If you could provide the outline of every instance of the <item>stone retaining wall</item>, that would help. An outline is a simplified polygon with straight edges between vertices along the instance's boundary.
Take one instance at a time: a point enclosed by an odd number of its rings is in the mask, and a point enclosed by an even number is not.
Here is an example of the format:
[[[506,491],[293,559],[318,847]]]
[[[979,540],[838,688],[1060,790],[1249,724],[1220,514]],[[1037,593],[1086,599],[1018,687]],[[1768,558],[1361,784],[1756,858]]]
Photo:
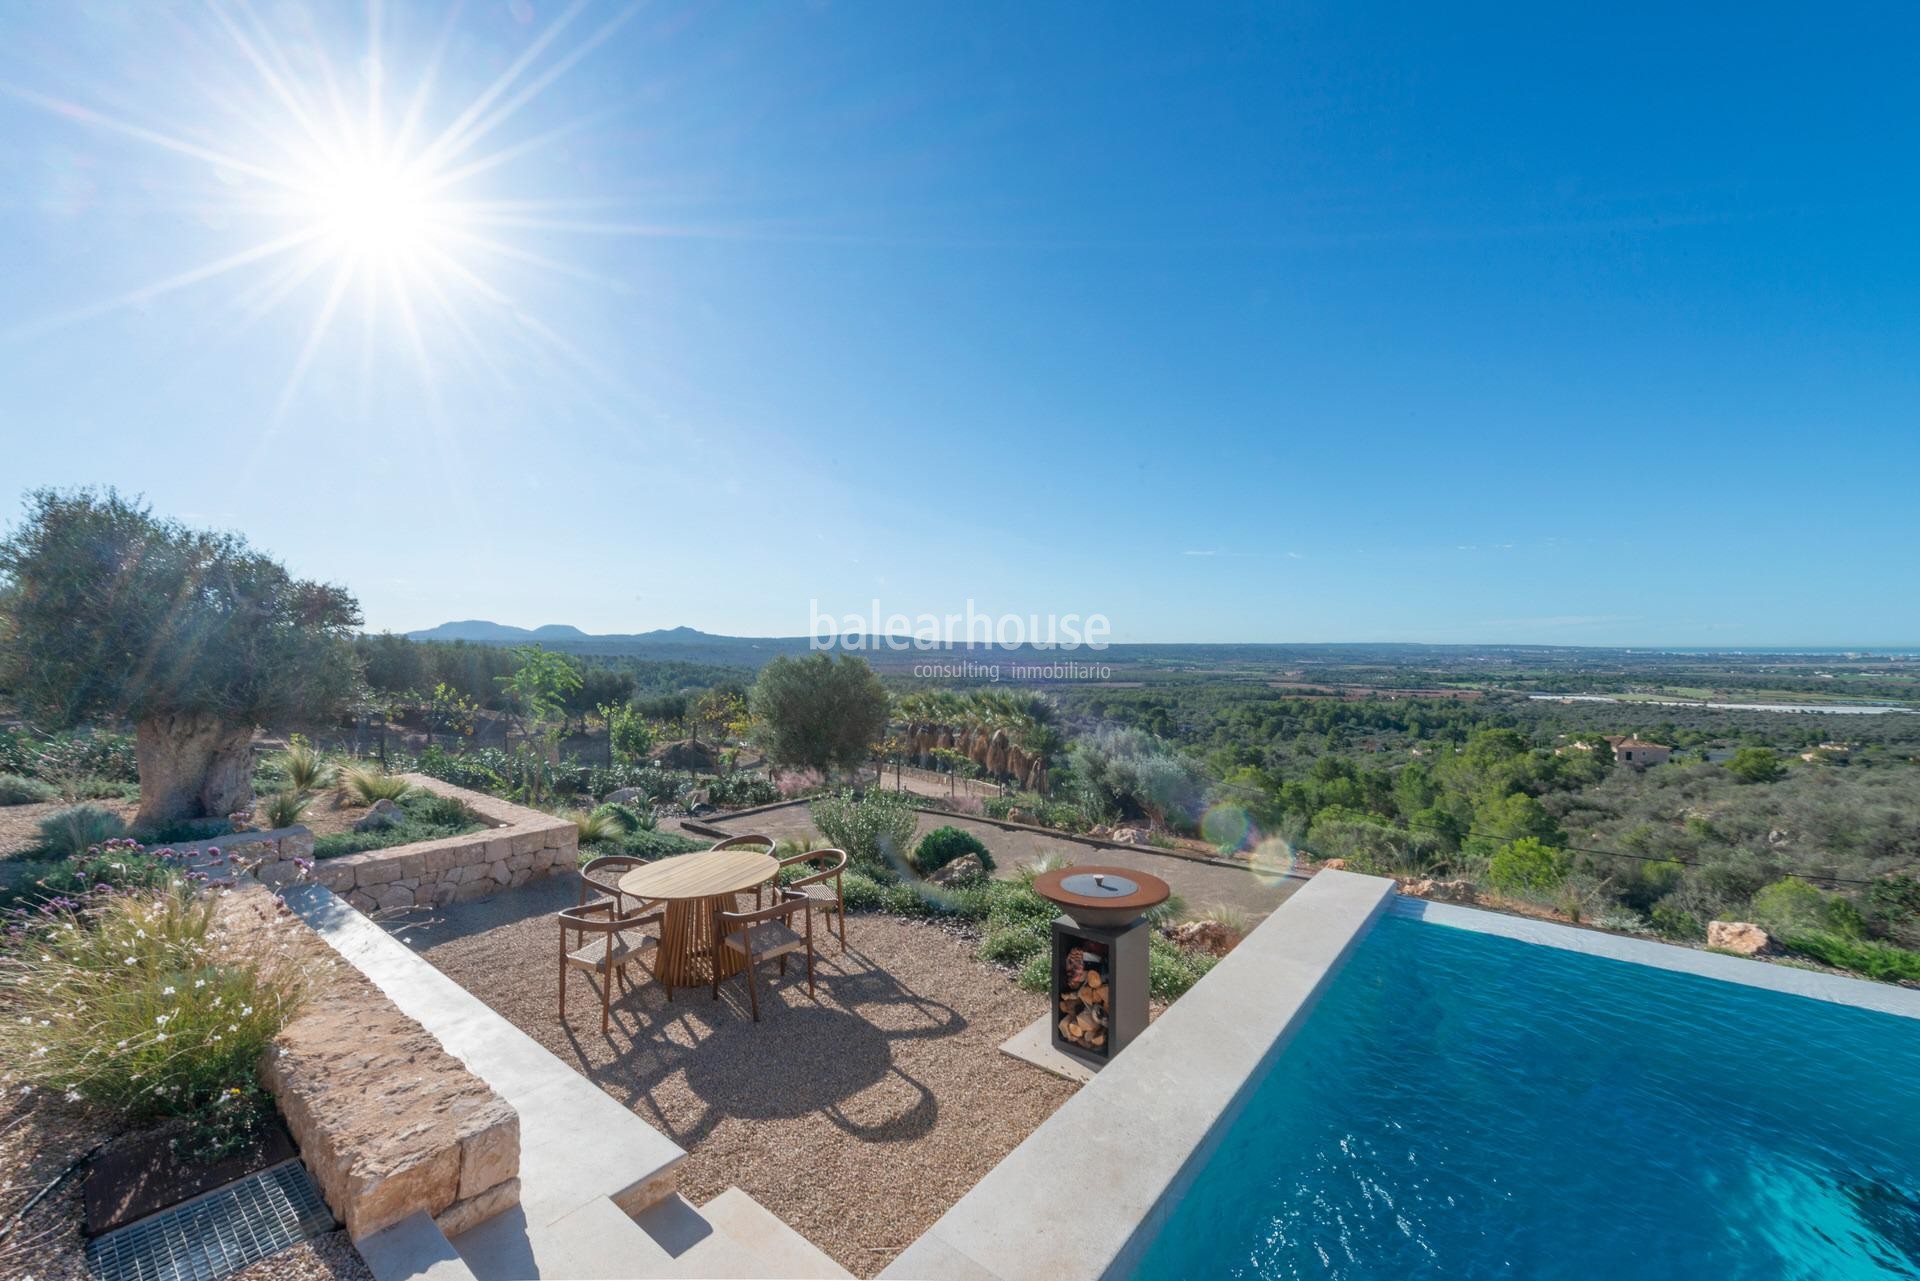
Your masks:
[[[310,988],[303,1010],[278,1034],[262,1059],[261,1080],[274,1096],[310,1172],[335,1216],[357,1240],[419,1212],[429,1214],[447,1234],[456,1234],[519,1203],[520,1122],[515,1110],[355,968],[344,963],[303,921],[279,910],[265,890],[246,886],[221,904],[228,925],[279,931],[276,942],[309,960]]]
[[[421,789],[459,799],[487,828],[465,834],[318,861],[304,874],[292,854],[262,866],[255,875],[265,884],[279,886],[303,880],[326,886],[363,913],[473,901],[577,865],[577,832],[574,822],[418,774],[401,776]]]

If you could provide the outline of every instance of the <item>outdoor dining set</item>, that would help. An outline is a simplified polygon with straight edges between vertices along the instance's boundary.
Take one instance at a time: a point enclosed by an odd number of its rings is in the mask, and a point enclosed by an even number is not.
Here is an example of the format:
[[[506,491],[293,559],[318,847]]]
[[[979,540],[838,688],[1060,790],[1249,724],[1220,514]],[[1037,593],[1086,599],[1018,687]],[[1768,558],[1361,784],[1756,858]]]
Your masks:
[[[596,857],[583,866],[580,905],[560,911],[560,1013],[564,1021],[568,973],[578,969],[598,977],[603,1033],[608,1029],[613,988],[628,985],[626,966],[651,958],[651,971],[671,1002],[677,989],[706,986],[717,1000],[721,981],[745,971],[754,1021],[760,1018],[755,965],[777,957],[784,975],[790,955],[805,955],[809,995],[814,995],[814,913],[825,915],[830,935],[836,920],[841,952],[846,950],[846,914],[842,877],[849,856],[831,847],[776,858],[774,840],[761,834],[725,838],[708,850],[651,861],[624,855]],[[754,908],[740,911],[739,897],[751,892]]]

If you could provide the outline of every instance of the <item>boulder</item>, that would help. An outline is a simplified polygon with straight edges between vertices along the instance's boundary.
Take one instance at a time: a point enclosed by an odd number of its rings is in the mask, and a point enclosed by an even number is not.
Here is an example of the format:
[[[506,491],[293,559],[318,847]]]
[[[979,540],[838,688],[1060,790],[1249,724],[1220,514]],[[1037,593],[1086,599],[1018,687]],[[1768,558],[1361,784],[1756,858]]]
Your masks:
[[[605,803],[628,805],[645,805],[647,801],[647,794],[642,789],[635,787],[626,787],[610,792],[605,799]]]
[[[398,825],[405,820],[406,814],[393,800],[382,798],[374,802],[363,816],[352,825],[355,831],[369,831],[383,829]]]
[[[1108,839],[1120,844],[1139,845],[1149,844],[1149,830],[1135,827],[1118,827],[1113,830]]]
[[[1006,816],[1007,821],[1019,823],[1032,823],[1035,819],[1021,808],[1015,807],[1008,810]]]
[[[1461,879],[1446,880],[1431,878],[1418,878],[1400,882],[1400,891],[1408,895],[1437,901],[1470,904],[1475,901],[1475,889],[1471,882]]]
[[[1332,858],[1324,861],[1321,865],[1322,870],[1345,870],[1347,864],[1345,858]]]
[[[1087,834],[1092,837],[1099,839],[1110,839],[1112,830],[1108,825],[1102,824],[1097,824],[1090,828]]]
[[[1771,949],[1772,941],[1767,932],[1756,924],[1713,920],[1707,924],[1707,946],[1711,949],[1728,952],[1743,956],[1763,955]]]
[[[934,871],[926,878],[931,884],[945,888],[981,879],[986,876],[985,868],[977,855],[969,853],[953,860]]]
[[[1202,919],[1180,923],[1168,931],[1168,936],[1181,947],[1210,953],[1215,956],[1226,956],[1241,940],[1241,935],[1221,921]]]

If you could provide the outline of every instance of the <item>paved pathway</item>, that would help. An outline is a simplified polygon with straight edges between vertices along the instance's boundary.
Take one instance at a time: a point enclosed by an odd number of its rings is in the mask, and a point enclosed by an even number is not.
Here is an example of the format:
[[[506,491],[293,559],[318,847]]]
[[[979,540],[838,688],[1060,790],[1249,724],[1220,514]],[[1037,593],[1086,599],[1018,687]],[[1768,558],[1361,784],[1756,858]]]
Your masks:
[[[1306,882],[1302,877],[1255,872],[1237,867],[1185,859],[1146,848],[1120,849],[1098,847],[1038,832],[1004,828],[986,821],[922,813],[917,827],[920,834],[947,824],[975,833],[995,856],[997,876],[1009,876],[1022,866],[1053,855],[1074,863],[1115,866],[1150,873],[1168,882],[1193,911],[1221,905],[1246,916],[1251,924],[1262,920]],[[816,834],[805,801],[745,816],[713,815],[696,821],[732,834],[763,833],[777,839],[810,837]]]

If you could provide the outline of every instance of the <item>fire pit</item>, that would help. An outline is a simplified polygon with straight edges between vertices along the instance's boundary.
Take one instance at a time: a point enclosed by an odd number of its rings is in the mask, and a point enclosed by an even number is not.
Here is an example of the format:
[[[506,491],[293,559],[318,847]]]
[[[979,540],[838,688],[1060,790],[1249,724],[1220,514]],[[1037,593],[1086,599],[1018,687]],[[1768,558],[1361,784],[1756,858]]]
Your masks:
[[[1075,866],[1044,873],[1035,879],[1034,891],[1062,907],[1064,914],[1052,924],[1052,1043],[1056,1049],[1098,1069],[1147,1027],[1149,929],[1141,914],[1166,900],[1171,892],[1165,882],[1151,875],[1117,867]]]

